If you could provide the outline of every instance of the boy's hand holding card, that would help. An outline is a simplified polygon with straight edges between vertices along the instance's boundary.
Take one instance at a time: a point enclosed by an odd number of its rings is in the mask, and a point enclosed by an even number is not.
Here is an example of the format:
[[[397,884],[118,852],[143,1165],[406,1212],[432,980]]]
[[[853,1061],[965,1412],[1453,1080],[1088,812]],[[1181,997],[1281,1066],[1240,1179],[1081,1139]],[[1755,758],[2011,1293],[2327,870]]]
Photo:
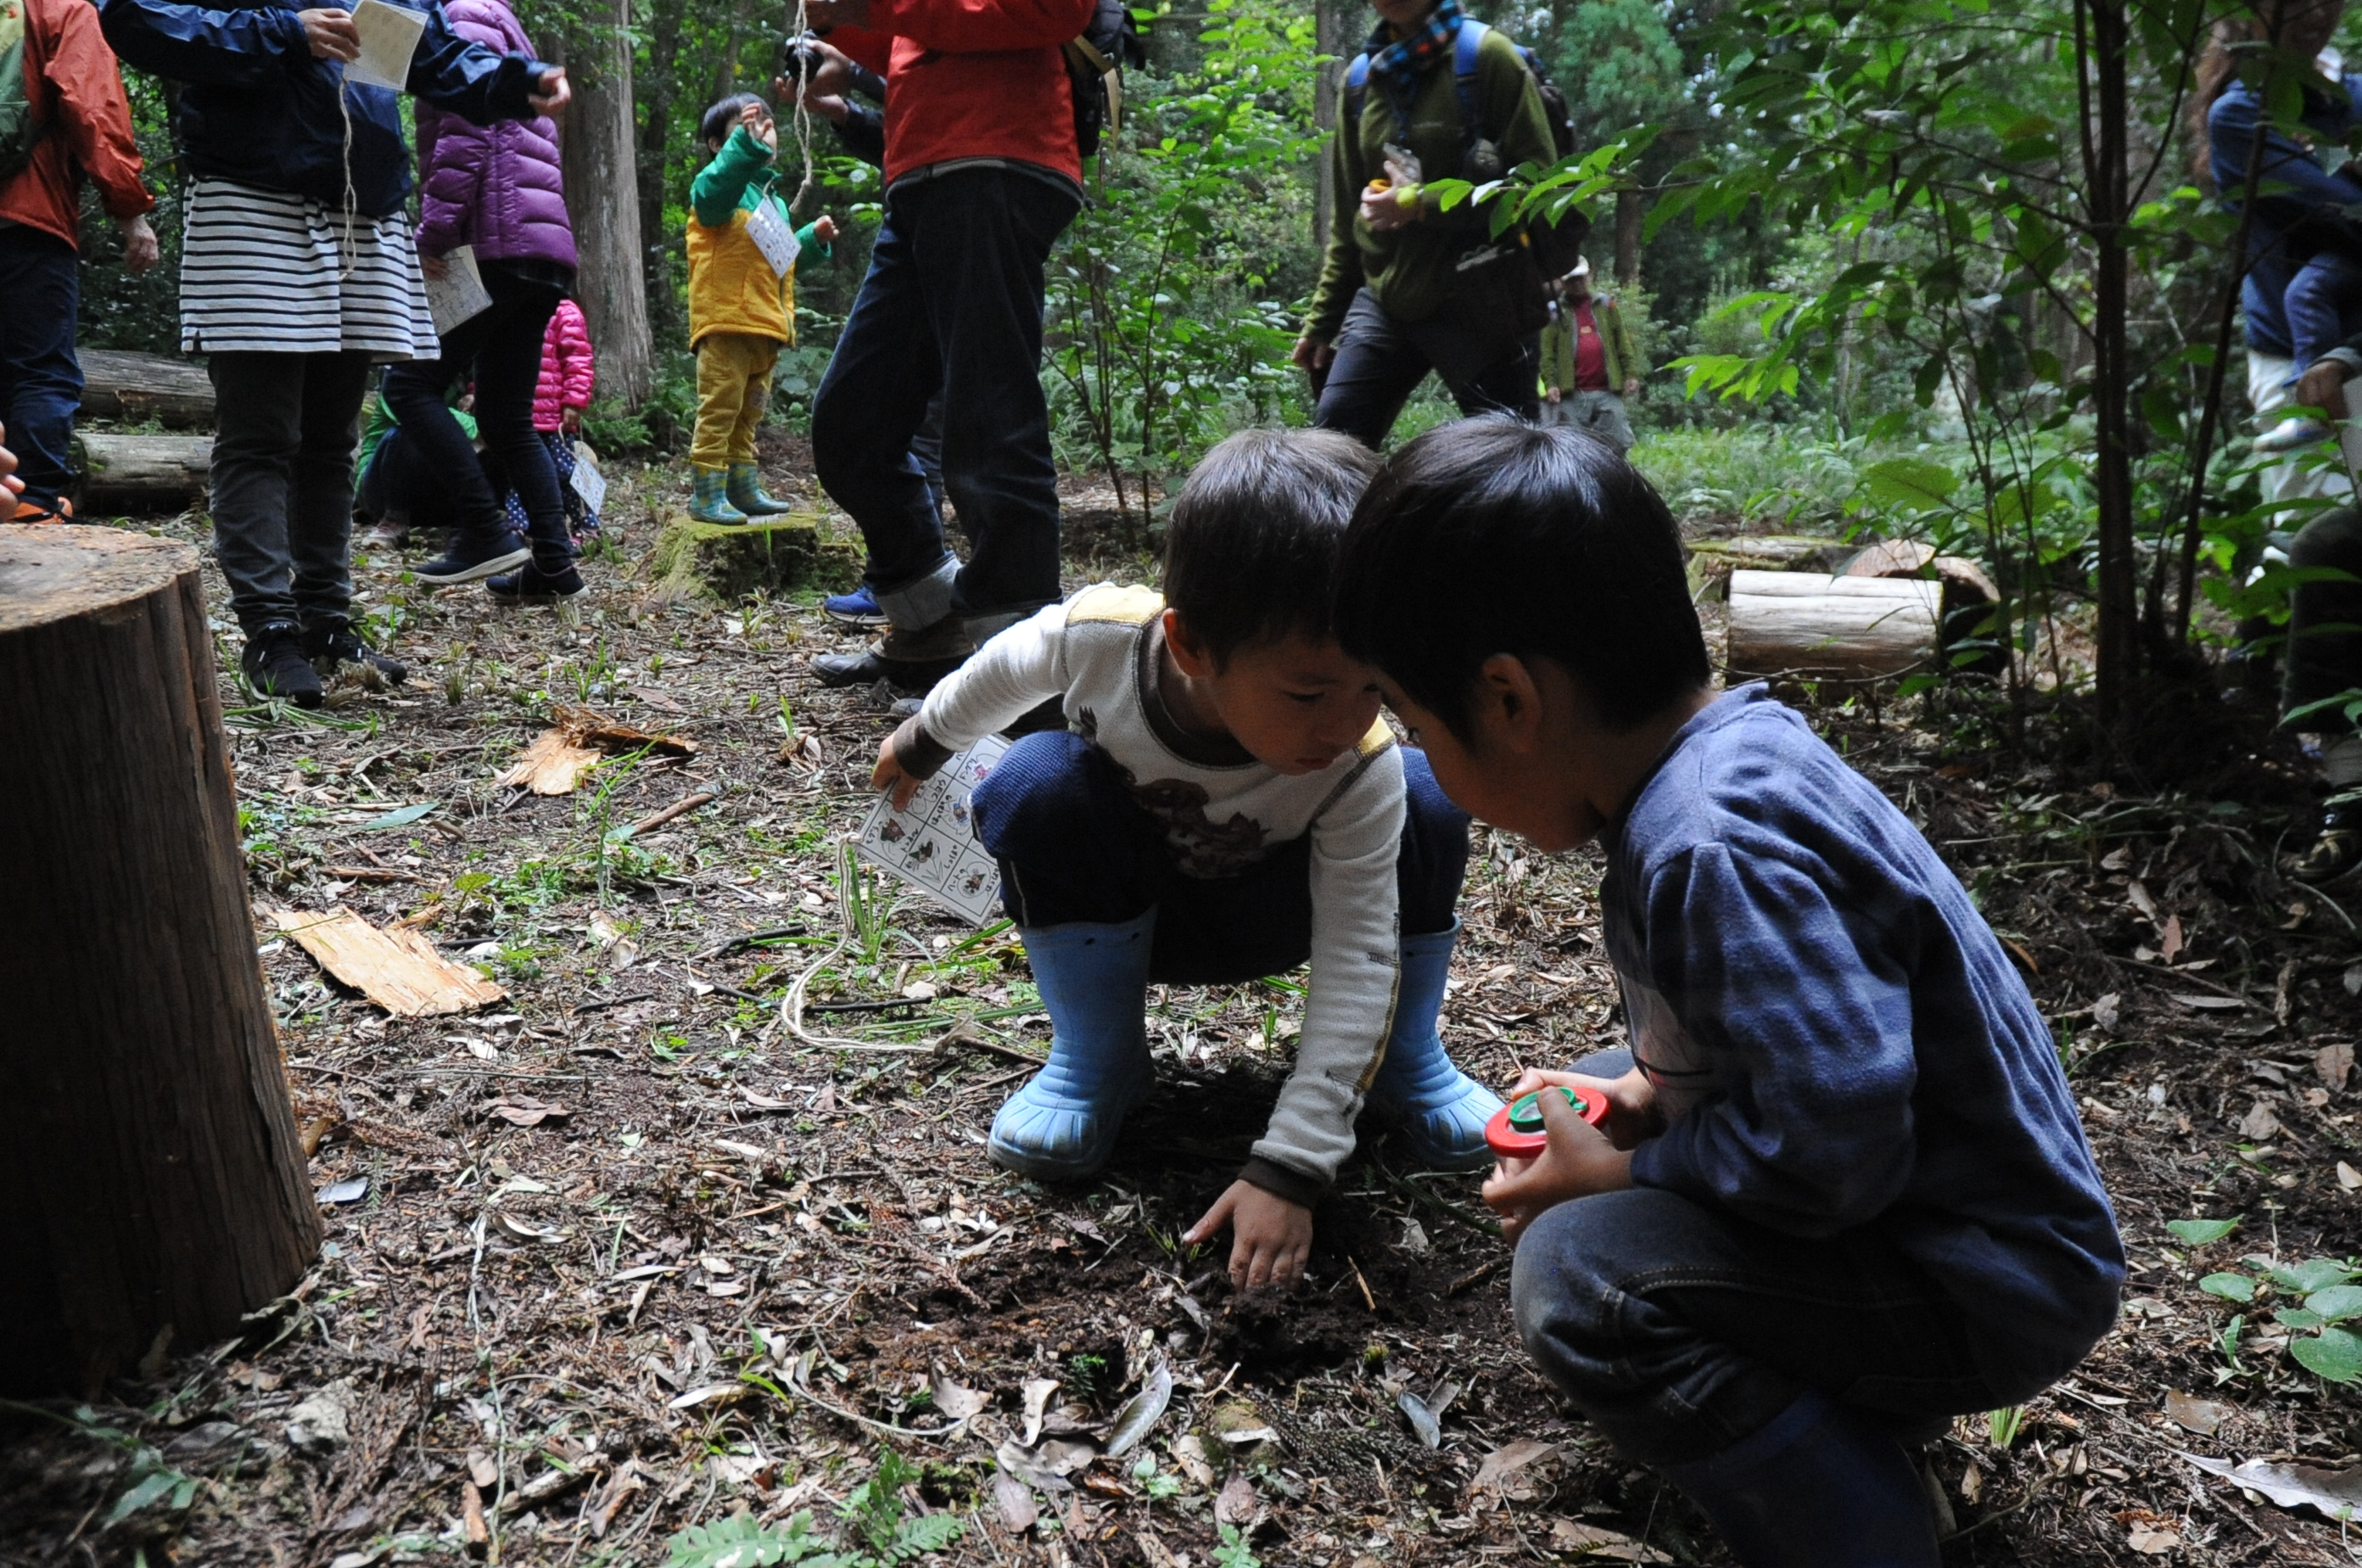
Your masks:
[[[1618,1079],[1606,1080],[1575,1074],[1527,1070],[1512,1091],[1511,1099],[1547,1087],[1586,1087],[1606,1094],[1610,1106],[1606,1130],[1590,1125],[1573,1105],[1559,1094],[1540,1094],[1537,1101],[1550,1143],[1538,1158],[1500,1160],[1483,1189],[1484,1200],[1501,1216],[1505,1239],[1514,1247],[1525,1228],[1551,1208],[1571,1199],[1631,1187],[1629,1148],[1655,1130],[1653,1090],[1638,1069]]]

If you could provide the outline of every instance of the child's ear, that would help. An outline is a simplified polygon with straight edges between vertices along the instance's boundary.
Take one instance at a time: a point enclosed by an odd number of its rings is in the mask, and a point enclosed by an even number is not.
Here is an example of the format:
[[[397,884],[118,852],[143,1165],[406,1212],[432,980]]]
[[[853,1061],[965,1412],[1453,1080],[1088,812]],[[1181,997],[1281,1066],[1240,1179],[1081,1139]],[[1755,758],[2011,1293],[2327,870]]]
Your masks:
[[[1542,738],[1542,697],[1534,669],[1518,656],[1498,653],[1486,659],[1478,671],[1475,729],[1485,742],[1524,756],[1539,750]]]
[[[1217,672],[1217,662],[1200,641],[1197,639],[1176,610],[1168,607],[1163,613],[1163,626],[1167,646],[1182,674],[1192,680],[1208,679]]]

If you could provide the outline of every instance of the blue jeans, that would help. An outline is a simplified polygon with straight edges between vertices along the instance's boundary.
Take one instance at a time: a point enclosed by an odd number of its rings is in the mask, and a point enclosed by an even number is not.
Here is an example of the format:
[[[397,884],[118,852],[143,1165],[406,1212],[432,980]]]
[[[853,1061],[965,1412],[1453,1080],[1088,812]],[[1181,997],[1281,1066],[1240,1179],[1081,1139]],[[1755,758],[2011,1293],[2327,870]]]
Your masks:
[[[70,439],[84,381],[74,352],[78,304],[78,261],[74,247],[43,230],[19,225],[0,227],[0,420],[6,424],[6,445],[17,455],[26,499],[51,510],[72,484]]]
[[[868,576],[896,626],[915,631],[950,613],[971,617],[1030,612],[1059,598],[1058,506],[1046,401],[1040,381],[1044,267],[1051,247],[1078,209],[1077,196],[1043,178],[1014,170],[979,168],[898,183],[890,190],[867,273],[814,400],[811,423],[815,469],[822,488],[860,526],[869,556]],[[939,572],[948,558],[940,512],[911,449],[932,400],[943,398],[942,482],[975,544],[948,596],[897,597]]]
[[[1001,866],[1003,905],[1018,925],[1033,930],[1079,922],[1115,924],[1157,909],[1151,979],[1174,984],[1229,984],[1286,972],[1307,961],[1310,949],[1309,836],[1286,841],[1240,876],[1207,879],[1182,875],[1162,823],[1136,801],[1112,757],[1077,734],[1060,731],[1032,734],[1017,740],[971,798],[975,831]],[[1407,812],[1397,870],[1401,932],[1416,936],[1451,929],[1468,851],[1467,816],[1441,792],[1421,752],[1405,749]]]
[[[1409,325],[1396,321],[1365,288],[1356,292],[1339,334],[1334,357],[1319,389],[1315,426],[1344,432],[1374,449],[1384,443],[1407,399],[1431,370],[1439,376],[1464,415],[1503,412],[1531,421],[1537,414],[1539,369],[1534,336],[1512,337],[1487,343],[1474,341],[1462,330],[1438,321]]]
[[[2356,330],[2362,330],[2362,263],[2325,250],[2312,256],[2296,269],[2283,294],[2283,307],[2292,340],[2297,375],[2331,349],[2344,343]]]
[[[553,571],[575,556],[567,513],[552,458],[533,425],[533,404],[540,376],[544,332],[561,293],[547,283],[519,278],[493,262],[480,270],[493,304],[441,337],[441,359],[396,364],[385,372],[381,394],[401,428],[440,477],[443,498],[459,529],[481,537],[499,537],[509,527],[501,496],[512,486],[522,499],[536,564]],[[475,387],[474,414],[484,447],[480,460],[445,400],[451,382],[472,372]]]
[[[1663,1189],[1634,1188],[1570,1200],[1544,1212],[1519,1241],[1512,1277],[1512,1312],[1526,1346],[1545,1375],[1632,1461],[1663,1466],[1704,1459],[1760,1430],[1811,1387],[1903,1436],[1923,1438],[1942,1418],[2003,1406],[2031,1391],[1994,1392],[1978,1374],[1966,1333],[1966,1314],[1890,1242],[1864,1227],[1821,1239],[1779,1232]],[[1616,1050],[1583,1059],[1574,1070],[1611,1078],[1630,1070],[1630,1054]]]

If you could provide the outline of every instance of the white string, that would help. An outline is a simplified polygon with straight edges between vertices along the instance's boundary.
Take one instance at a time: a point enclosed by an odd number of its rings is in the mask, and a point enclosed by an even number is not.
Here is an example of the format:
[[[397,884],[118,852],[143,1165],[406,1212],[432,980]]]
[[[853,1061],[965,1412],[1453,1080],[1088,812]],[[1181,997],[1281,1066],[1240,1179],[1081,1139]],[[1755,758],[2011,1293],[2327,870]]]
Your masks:
[[[802,166],[801,179],[794,197],[786,204],[792,218],[814,188],[816,172],[811,152],[811,115],[804,90],[810,83],[809,56],[800,51],[795,54],[797,94],[792,114],[792,127]],[[800,42],[809,31],[807,0],[795,0],[791,39]]]
[[[342,149],[344,236],[340,254],[344,267],[338,277],[340,283],[352,278],[358,270],[359,261],[356,238],[357,216],[357,193],[352,169],[354,134],[351,109],[343,65],[338,63],[337,76],[337,96],[343,121],[343,138]]]

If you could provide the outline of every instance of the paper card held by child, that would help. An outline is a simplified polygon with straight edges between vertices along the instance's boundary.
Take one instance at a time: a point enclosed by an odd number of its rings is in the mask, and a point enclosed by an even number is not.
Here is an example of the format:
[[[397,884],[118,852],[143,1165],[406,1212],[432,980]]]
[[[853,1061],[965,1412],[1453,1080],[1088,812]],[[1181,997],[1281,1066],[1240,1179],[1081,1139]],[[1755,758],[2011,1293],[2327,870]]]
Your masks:
[[[425,293],[437,336],[447,336],[462,324],[491,307],[492,301],[485,286],[471,246],[462,245],[442,257],[447,270],[443,279],[428,278],[425,281]]]
[[[880,796],[857,841],[862,854],[872,862],[972,923],[981,925],[992,917],[1000,887],[996,863],[975,835],[970,816],[970,793],[995,767],[1010,743],[996,734],[956,755],[920,787],[906,811],[894,811],[889,796]]]
[[[345,66],[347,82],[403,91],[425,23],[425,13],[381,0],[359,0],[350,16],[361,47],[359,57]]]
[[[571,486],[589,511],[594,513],[601,510],[607,489],[607,483],[599,469],[592,449],[585,443],[578,440],[571,445],[575,464],[570,479]]]
[[[775,200],[766,197],[749,214],[746,225],[747,233],[776,273],[784,279],[793,268],[800,253],[800,245],[792,226],[789,224]]]

